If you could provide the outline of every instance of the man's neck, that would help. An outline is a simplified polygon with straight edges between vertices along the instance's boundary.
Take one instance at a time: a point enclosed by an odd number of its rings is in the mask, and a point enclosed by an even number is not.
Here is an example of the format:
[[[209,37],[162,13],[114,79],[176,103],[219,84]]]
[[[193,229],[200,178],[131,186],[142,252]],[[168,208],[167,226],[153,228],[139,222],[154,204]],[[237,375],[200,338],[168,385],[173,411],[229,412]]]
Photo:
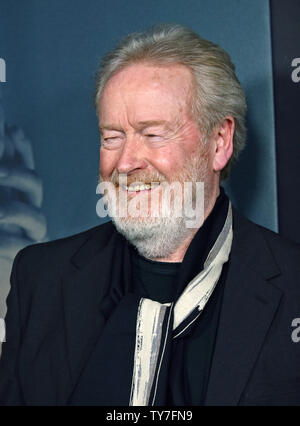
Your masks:
[[[201,228],[197,227],[199,228],[191,228],[191,233],[186,237],[172,254],[164,258],[151,258],[151,260],[153,260],[163,262],[182,262],[186,252],[189,246],[195,235],[198,231]],[[218,186],[216,193],[213,197],[211,197],[209,201],[206,204],[206,206],[204,214],[204,219],[203,223],[209,215],[213,209],[214,206],[217,198],[220,193],[220,190]]]

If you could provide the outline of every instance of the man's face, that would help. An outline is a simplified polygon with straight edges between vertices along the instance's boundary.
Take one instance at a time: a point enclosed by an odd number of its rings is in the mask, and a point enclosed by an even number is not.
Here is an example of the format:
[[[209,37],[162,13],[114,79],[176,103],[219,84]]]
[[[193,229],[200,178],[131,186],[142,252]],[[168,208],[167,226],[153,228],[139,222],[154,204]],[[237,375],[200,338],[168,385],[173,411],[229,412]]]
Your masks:
[[[192,87],[192,76],[188,68],[180,64],[164,66],[160,66],[141,64],[134,64],[120,71],[109,80],[101,96],[99,108],[100,112],[99,117],[101,135],[100,166],[101,173],[100,178],[104,181],[112,181],[117,187],[120,182],[120,176],[127,175],[127,185],[137,182],[141,182],[147,185],[153,182],[196,181],[204,181],[206,193],[211,185],[212,167],[212,155],[209,144],[204,144],[197,124],[191,114],[190,102]],[[142,201],[151,196],[151,191],[159,191],[159,186],[151,189],[147,186],[137,191],[129,191],[125,188],[120,188],[129,200],[139,196]],[[158,223],[158,218],[127,218],[122,222],[131,221],[132,225],[139,223],[144,225]]]

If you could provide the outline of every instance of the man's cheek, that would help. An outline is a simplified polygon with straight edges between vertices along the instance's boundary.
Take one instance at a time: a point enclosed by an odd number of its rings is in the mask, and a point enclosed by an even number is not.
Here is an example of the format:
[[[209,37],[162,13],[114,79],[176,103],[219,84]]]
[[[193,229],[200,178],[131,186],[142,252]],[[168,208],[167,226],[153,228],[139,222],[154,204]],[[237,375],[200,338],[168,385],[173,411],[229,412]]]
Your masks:
[[[115,168],[116,168],[117,160],[116,156],[109,153],[107,151],[103,150],[104,151],[100,151],[100,170],[102,175],[104,179],[108,179],[111,175]]]

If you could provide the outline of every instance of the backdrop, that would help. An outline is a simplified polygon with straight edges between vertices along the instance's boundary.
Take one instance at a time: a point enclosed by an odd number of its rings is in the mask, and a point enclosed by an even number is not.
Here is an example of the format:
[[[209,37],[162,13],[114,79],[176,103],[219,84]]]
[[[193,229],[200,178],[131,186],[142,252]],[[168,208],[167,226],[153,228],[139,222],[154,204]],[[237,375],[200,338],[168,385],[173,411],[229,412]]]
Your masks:
[[[229,52],[236,66],[237,74],[246,92],[248,107],[247,123],[248,133],[247,146],[226,185],[233,202],[239,210],[252,220],[275,231],[279,231],[280,213],[285,211],[285,223],[289,223],[289,213],[277,203],[279,198],[277,181],[278,155],[282,155],[282,141],[279,152],[276,144],[275,129],[279,129],[274,112],[277,99],[274,95],[273,62],[275,78],[286,78],[294,93],[299,93],[296,62],[292,65],[292,58],[300,58],[300,51],[296,52],[297,38],[292,35],[298,30],[299,0],[272,1],[264,0],[28,0],[0,0],[0,191],[0,266],[0,318],[5,314],[5,300],[8,290],[8,277],[15,252],[23,245],[37,241],[62,237],[78,232],[100,223],[95,208],[98,197],[95,192],[97,182],[99,155],[99,139],[96,116],[93,107],[94,75],[101,57],[122,37],[131,31],[139,31],[159,23],[176,23],[188,26],[204,37],[219,44]],[[278,71],[281,56],[285,55],[273,36],[275,32],[279,40],[285,30],[291,33],[289,41],[294,47],[282,68]],[[294,223],[298,221],[297,207],[292,196],[288,197]],[[291,147],[297,140],[292,139],[285,155],[285,169],[282,173],[288,173]],[[293,154],[292,166],[296,176],[298,157]],[[294,238],[291,222],[284,233]],[[285,26],[279,29],[282,10],[284,10]],[[286,192],[286,182],[280,178],[281,192]],[[293,69],[295,81],[290,78]]]

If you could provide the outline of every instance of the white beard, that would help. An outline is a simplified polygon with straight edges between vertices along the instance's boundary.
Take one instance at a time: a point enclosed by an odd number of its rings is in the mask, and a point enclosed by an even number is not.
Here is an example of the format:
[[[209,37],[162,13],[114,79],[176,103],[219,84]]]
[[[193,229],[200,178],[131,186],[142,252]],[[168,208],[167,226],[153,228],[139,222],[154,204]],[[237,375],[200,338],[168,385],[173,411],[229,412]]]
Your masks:
[[[142,256],[153,259],[166,258],[174,253],[180,245],[190,235],[194,234],[194,229],[189,228],[186,224],[187,219],[183,214],[181,218],[172,216],[172,204],[171,207],[171,212],[166,218],[161,214],[157,217],[121,217],[115,214],[111,214],[111,206],[108,197],[106,206],[116,228],[129,242],[133,244]],[[195,182],[203,182],[207,185],[207,158],[202,152],[195,156],[187,163],[185,168],[175,177],[174,181],[181,182],[193,182],[193,191],[185,195],[185,201],[188,201],[189,205],[195,205]],[[155,182],[166,179],[159,174],[151,180]],[[113,173],[110,181],[117,183],[117,174]],[[209,188],[205,187],[205,193],[209,193]],[[100,182],[104,180],[100,173]],[[145,182],[150,181],[145,179]]]
[[[111,218],[119,232],[136,247],[139,253],[146,258],[164,258],[171,255],[185,238],[191,233],[191,229],[186,227],[186,219],[183,217],[161,217],[151,218],[151,217],[139,219],[139,218],[132,219],[122,218],[116,216]]]

